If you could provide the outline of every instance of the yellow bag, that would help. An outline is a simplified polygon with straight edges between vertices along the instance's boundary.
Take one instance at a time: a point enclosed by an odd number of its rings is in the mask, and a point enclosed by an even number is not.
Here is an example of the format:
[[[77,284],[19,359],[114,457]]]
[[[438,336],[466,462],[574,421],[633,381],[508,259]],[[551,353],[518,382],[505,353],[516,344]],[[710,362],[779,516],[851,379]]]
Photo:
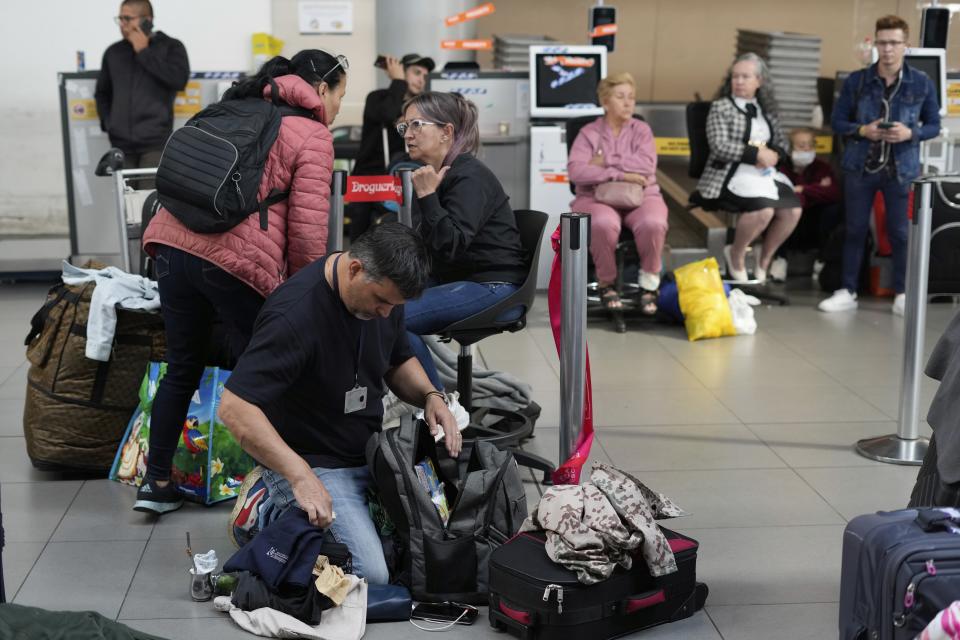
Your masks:
[[[680,309],[684,316],[684,323],[690,342],[701,339],[736,335],[731,312],[715,258],[711,257],[701,261],[685,265],[674,272],[678,291]]]

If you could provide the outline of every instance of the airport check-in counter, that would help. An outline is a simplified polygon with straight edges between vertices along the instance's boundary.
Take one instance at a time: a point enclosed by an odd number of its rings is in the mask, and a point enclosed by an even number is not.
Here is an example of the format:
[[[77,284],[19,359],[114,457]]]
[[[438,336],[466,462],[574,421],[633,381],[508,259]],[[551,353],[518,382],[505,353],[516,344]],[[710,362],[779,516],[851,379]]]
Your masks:
[[[492,170],[503,186],[514,209],[530,209],[529,176],[530,135],[529,76],[528,72],[486,71],[458,71],[454,72],[434,72],[429,75],[427,89],[431,91],[454,92],[461,94],[475,103],[478,109],[481,148],[479,158]]]

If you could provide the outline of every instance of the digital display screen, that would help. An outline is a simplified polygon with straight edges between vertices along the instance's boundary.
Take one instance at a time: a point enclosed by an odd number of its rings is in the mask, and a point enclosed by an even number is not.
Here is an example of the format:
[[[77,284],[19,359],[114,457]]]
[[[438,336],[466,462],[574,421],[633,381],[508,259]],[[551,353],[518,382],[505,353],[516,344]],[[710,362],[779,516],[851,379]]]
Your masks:
[[[925,73],[933,82],[936,92],[939,107],[943,108],[942,100],[942,89],[941,84],[942,80],[941,59],[939,56],[920,55],[912,55],[908,54],[905,59],[908,65]]]
[[[601,79],[601,53],[581,54],[568,54],[538,53],[535,62],[536,88],[536,106],[543,108],[561,108],[576,104],[599,105],[596,89]]]

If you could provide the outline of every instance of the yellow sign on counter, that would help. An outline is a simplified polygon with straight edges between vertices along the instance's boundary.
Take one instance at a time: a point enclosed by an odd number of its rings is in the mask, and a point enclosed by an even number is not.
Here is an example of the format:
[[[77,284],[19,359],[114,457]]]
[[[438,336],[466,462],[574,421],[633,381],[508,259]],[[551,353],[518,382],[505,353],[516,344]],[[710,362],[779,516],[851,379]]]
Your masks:
[[[688,138],[672,137],[655,137],[656,150],[657,156],[690,156],[690,151],[689,142]],[[833,149],[833,137],[829,135],[815,135],[816,153],[819,155],[829,155]],[[960,83],[958,83],[957,104],[958,113],[960,113]]]
[[[98,116],[95,99],[73,99],[69,100],[69,111],[71,120],[97,120]]]
[[[960,116],[960,82],[956,81],[948,81],[947,86],[947,116]]]
[[[188,82],[184,89],[176,94],[174,106],[174,113],[175,117],[189,117],[197,113],[201,110],[201,85],[199,81],[193,80]]]
[[[657,156],[688,156],[690,153],[688,138],[670,137],[657,137],[655,139]]]

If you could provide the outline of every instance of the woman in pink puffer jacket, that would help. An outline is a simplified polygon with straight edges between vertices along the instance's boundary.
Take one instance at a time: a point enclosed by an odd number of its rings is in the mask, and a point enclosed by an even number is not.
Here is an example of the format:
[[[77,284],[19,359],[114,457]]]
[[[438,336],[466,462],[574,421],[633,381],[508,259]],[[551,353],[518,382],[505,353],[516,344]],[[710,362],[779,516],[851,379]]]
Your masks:
[[[338,113],[346,87],[347,59],[318,50],[303,50],[289,60],[279,56],[267,62],[257,75],[238,84],[225,93],[224,100],[259,97],[271,99],[270,79],[276,84],[282,103],[312,112],[312,117],[284,116],[278,136],[270,150],[257,195],[262,201],[274,189],[289,191],[289,198],[269,207],[267,231],[262,230],[256,214],[226,232],[208,235],[191,231],[162,207],[146,229],[143,240],[145,250],[154,257],[165,326],[167,371],[160,383],[152,410],[148,466],[133,509],[159,515],[180,508],[183,498],[170,481],[172,461],[192,396],[200,381],[210,348],[213,319],[218,318],[227,334],[229,358],[235,362],[250,340],[257,315],[266,297],[288,277],[326,253],[330,188],[333,159],[332,136],[328,128]]]

